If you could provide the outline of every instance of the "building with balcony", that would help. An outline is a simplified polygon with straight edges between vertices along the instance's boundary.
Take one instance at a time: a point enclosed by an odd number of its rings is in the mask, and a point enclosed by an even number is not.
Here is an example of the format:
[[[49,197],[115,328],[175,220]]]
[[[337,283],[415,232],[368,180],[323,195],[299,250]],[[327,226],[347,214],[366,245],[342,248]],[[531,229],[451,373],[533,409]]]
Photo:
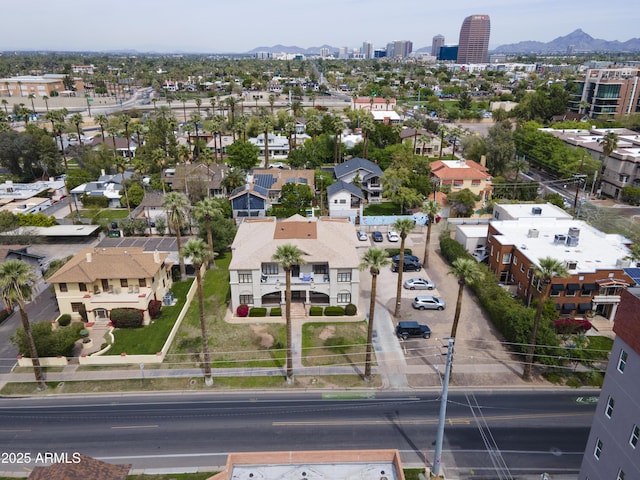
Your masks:
[[[551,257],[565,266],[569,273],[569,277],[552,279],[550,296],[560,315],[573,316],[594,313],[614,321],[622,291],[634,282],[623,269],[632,265],[628,258],[630,241],[617,234],[606,234],[581,221],[558,217],[551,218],[534,215],[515,219],[493,220],[489,223],[486,246],[488,267],[504,285],[512,285],[514,294],[529,303],[541,295],[543,288],[542,279],[532,275],[541,258]]]
[[[640,375],[640,288],[631,288],[622,292],[616,323],[612,329],[616,335],[609,359],[604,380],[583,458],[578,479],[585,480],[601,478],[622,479],[640,478],[640,405],[638,401],[640,397],[640,384],[637,380]]]
[[[441,141],[440,137],[424,129],[404,128],[400,133],[400,137],[403,143],[411,144],[415,156],[439,156],[441,145]]]
[[[355,157],[334,167],[334,175],[336,179],[344,182],[353,184],[363,192],[366,201],[372,203],[379,203],[382,198],[382,190],[381,177],[383,173],[380,167],[376,164],[368,160],[359,157]]]
[[[360,258],[357,253],[356,228],[347,219],[315,218],[305,218],[299,215],[295,215],[279,222],[274,216],[257,219],[247,219],[241,223],[231,247],[232,255],[230,266],[231,306],[234,312],[239,305],[244,304],[257,307],[282,305],[285,300],[285,272],[273,258],[277,248],[285,244],[293,244],[303,252],[304,263],[293,266],[291,273],[292,302],[304,304],[307,310],[310,305],[346,305],[350,303],[358,305],[360,278]]]
[[[152,300],[162,301],[164,296],[172,285],[171,264],[167,260],[169,253],[145,252],[143,247],[117,247],[115,248],[94,248],[86,249],[77,254],[49,279],[49,283],[53,285],[60,313],[69,314],[79,319],[82,306],[86,309],[89,321],[104,323],[109,321],[111,310],[118,308],[136,309],[143,312],[145,325],[150,322],[149,305]]]
[[[287,137],[268,133],[266,142],[264,134],[248,139],[248,142],[256,146],[260,149],[259,156],[264,157],[265,155],[265,151],[268,149],[269,159],[286,159],[289,154],[289,142]]]
[[[587,70],[583,79],[576,80],[575,91],[570,95],[569,109],[575,113],[588,114],[591,118],[606,119],[613,119],[618,116],[640,112],[640,67],[627,67],[614,68],[595,68]]]

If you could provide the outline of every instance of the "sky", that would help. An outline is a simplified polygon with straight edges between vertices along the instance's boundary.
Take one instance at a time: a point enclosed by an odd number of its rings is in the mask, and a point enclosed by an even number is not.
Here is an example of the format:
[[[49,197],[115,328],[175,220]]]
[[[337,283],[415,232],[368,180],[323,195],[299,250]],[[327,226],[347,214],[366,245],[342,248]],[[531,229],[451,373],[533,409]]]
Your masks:
[[[176,52],[243,53],[260,46],[293,45],[305,48],[322,46],[361,48],[363,41],[373,42],[375,48],[383,48],[392,40],[411,40],[414,48],[430,47],[433,35],[443,34],[447,45],[456,45],[463,20],[467,15],[488,14],[491,19],[490,49],[505,44],[528,40],[547,42],[580,28],[594,38],[623,41],[640,36],[638,29],[640,10],[627,0],[484,0],[478,8],[472,0],[447,0],[439,2],[419,0],[110,0],[103,2],[89,2],[85,0],[65,0],[59,3],[48,0],[33,0],[29,2],[4,1],[0,11],[3,18],[0,34],[0,51],[27,50],[90,51],[136,50],[142,52]]]

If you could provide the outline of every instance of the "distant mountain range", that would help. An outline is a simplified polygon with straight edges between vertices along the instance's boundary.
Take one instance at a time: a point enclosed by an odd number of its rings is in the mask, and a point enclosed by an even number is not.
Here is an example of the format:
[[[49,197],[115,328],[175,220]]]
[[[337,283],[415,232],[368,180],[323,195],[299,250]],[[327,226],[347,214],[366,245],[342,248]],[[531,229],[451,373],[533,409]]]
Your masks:
[[[567,35],[559,37],[549,42],[529,41],[524,41],[512,44],[501,45],[491,51],[495,53],[514,54],[530,54],[537,53],[544,54],[559,53],[564,54],[568,53],[601,52],[640,52],[640,38],[633,38],[624,42],[595,39],[580,29],[578,29]],[[273,46],[260,46],[246,53],[253,54],[260,52],[312,55],[319,55],[321,48],[328,48],[331,53],[337,52],[340,48],[327,45],[306,48],[278,44]],[[431,46],[417,48],[416,52],[431,52]]]
[[[493,53],[503,53],[507,54],[526,53],[567,53],[571,52],[575,53],[588,52],[636,52],[640,51],[640,38],[633,38],[624,42],[603,40],[594,38],[580,29],[578,29],[567,35],[559,37],[547,43],[535,41],[525,41],[512,44],[502,45],[493,50]]]

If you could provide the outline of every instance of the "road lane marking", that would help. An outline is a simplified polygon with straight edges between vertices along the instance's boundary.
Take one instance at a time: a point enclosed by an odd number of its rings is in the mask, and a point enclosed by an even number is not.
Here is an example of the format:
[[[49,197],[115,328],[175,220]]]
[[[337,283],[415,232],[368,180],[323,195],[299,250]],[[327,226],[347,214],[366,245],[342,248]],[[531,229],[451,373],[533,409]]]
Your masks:
[[[133,429],[152,428],[157,428],[160,426],[158,425],[133,425],[129,426],[112,426],[111,429]]]
[[[386,425],[390,424],[409,425],[421,425],[438,424],[438,418],[432,419],[396,420],[397,419],[366,420],[338,421],[290,421],[272,422],[272,426],[325,426],[360,425]],[[516,415],[492,416],[483,416],[484,419],[490,421],[513,420],[530,420],[547,418],[592,416],[593,414],[588,411],[583,413],[571,413],[528,414]],[[474,421],[474,417],[457,417],[447,419],[448,424],[469,424]]]

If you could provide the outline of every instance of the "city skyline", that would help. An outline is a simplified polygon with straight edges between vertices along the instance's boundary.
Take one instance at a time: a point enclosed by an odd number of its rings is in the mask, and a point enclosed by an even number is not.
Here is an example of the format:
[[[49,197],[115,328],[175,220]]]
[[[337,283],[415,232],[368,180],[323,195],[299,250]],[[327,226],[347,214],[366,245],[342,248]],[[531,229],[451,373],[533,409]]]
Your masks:
[[[489,50],[501,45],[530,40],[546,42],[580,28],[595,38],[625,41],[638,36],[628,2],[612,0],[603,9],[601,2],[585,0],[577,10],[574,5],[543,0],[524,0],[516,5],[510,0],[490,0],[478,8],[460,0],[452,0],[439,6],[416,0],[400,0],[390,8],[388,3],[380,0],[328,0],[312,7],[292,0],[275,0],[267,4],[253,0],[241,0],[235,3],[211,4],[194,0],[185,0],[177,4],[163,0],[112,1],[106,6],[87,7],[86,1],[68,0],[63,6],[42,0],[33,0],[28,11],[14,1],[3,6],[3,17],[7,20],[0,32],[0,51],[22,50],[94,51],[135,50],[141,52],[176,52],[241,53],[278,44],[306,48],[323,46],[360,48],[364,42],[371,42],[375,48],[384,48],[387,43],[400,39],[412,40],[415,49],[430,48],[433,36],[440,34],[444,36],[446,45],[457,45],[461,25],[466,16],[479,14],[490,15],[492,24]]]

